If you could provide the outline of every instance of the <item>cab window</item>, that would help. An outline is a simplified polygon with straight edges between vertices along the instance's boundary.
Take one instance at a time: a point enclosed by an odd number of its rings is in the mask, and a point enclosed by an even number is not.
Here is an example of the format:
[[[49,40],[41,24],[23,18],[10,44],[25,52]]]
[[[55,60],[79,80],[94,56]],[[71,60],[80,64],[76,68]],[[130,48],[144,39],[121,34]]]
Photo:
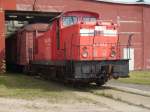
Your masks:
[[[63,22],[63,26],[69,26],[77,23],[78,20],[76,16],[65,16],[62,18]]]
[[[94,17],[83,17],[83,22],[96,22],[96,18]]]

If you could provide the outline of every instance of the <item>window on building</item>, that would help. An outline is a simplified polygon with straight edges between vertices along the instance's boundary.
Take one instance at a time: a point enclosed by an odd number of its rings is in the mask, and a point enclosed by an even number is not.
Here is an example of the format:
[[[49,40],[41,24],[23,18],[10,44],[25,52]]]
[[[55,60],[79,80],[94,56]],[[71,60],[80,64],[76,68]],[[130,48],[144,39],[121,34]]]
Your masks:
[[[63,26],[69,26],[77,23],[78,20],[76,16],[64,16],[62,20],[63,20]]]

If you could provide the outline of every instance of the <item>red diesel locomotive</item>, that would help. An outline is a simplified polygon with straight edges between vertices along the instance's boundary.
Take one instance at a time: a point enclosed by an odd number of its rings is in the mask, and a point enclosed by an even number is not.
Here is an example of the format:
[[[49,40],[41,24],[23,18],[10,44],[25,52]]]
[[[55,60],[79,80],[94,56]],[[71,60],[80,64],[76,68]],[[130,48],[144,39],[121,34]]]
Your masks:
[[[23,67],[25,71],[32,73],[36,73],[41,74],[46,77],[52,79],[56,79],[68,81],[78,82],[84,82],[89,83],[94,82],[99,85],[102,85],[109,80],[107,79],[123,77],[128,77],[129,69],[129,59],[122,59],[120,55],[120,51],[121,47],[120,46],[117,25],[110,21],[103,21],[99,20],[99,16],[97,13],[82,11],[71,11],[62,14],[59,16],[51,20],[46,32],[45,30],[39,37],[38,33],[41,32],[39,27],[30,32],[34,33],[34,36],[31,37],[30,35],[23,36],[22,34],[17,36],[16,40],[21,39],[19,43],[16,41],[17,45],[21,44],[19,49],[20,55],[16,55],[17,60],[23,60],[24,64],[16,60],[15,64]],[[24,31],[17,31],[21,33]],[[32,39],[26,39],[30,37]],[[21,41],[24,41],[24,45]]]

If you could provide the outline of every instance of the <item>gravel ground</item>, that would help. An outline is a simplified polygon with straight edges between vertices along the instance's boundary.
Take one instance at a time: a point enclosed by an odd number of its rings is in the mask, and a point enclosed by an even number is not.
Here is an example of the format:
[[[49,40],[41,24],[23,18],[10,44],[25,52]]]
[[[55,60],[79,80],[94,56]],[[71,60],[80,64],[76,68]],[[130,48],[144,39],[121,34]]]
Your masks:
[[[43,99],[44,100],[36,100],[32,101],[19,99],[12,99],[4,98],[0,98],[0,112],[117,112],[109,108],[103,104],[99,104],[99,105],[91,103],[82,103],[78,102],[74,103],[64,103],[66,104],[60,103],[52,103],[47,101]]]
[[[90,102],[68,102],[67,104],[67,100],[69,99],[66,99],[65,103],[56,103],[50,102],[45,99],[27,100],[23,99],[5,98],[0,98],[0,112],[150,112],[150,110],[139,106],[130,105],[126,103],[115,100],[108,98],[91,94],[92,93],[84,92],[76,92],[74,93],[80,97],[87,98],[92,101]]]
[[[139,96],[135,94],[116,91],[111,90],[111,88],[106,89],[102,87],[102,88],[95,86],[97,87],[90,87],[86,89],[85,88],[81,89],[76,89],[68,87],[66,87],[60,84],[41,81],[42,80],[31,79],[31,77],[21,76],[20,77],[13,75],[15,76],[7,76],[1,77],[0,94],[0,112],[150,112],[150,109],[144,107],[150,107],[150,99],[143,96]],[[92,93],[91,91],[102,92],[106,91],[106,96],[102,94],[100,95]],[[112,82],[107,83],[112,85],[112,84],[116,85],[123,86],[123,84]],[[146,92],[148,90],[146,86],[143,87],[144,88]],[[108,96],[107,98],[107,94],[108,92]],[[20,97],[23,96],[25,97]],[[114,97],[116,98],[111,98]],[[120,99],[122,100],[117,100]]]

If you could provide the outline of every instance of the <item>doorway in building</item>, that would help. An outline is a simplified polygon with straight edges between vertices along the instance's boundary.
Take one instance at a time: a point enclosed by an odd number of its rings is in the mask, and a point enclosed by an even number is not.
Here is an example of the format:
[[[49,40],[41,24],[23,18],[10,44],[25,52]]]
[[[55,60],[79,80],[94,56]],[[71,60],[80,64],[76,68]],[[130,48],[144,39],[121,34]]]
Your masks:
[[[123,58],[125,59],[129,59],[129,70],[132,71],[134,70],[134,48],[124,48],[123,51]]]
[[[58,16],[62,12],[49,12],[31,11],[7,11],[6,9],[5,13],[5,17],[6,35],[5,44],[6,68],[7,71],[22,72],[22,69],[23,67],[19,65],[24,65],[24,59],[26,59],[26,55],[24,53],[29,54],[26,52],[25,45],[26,47],[25,41],[26,43],[26,38],[20,38],[20,35],[24,35],[21,37],[26,37],[28,34],[28,38],[31,40],[28,44],[32,45],[32,37],[34,37],[34,33],[36,33],[36,28],[43,28],[42,26],[46,26],[45,27],[49,24],[50,24],[51,19],[52,19]],[[28,52],[33,52],[32,49],[28,49]],[[38,27],[36,25],[36,24],[42,24]],[[27,32],[25,31],[26,27],[28,29]],[[39,32],[42,34],[41,32],[43,32],[46,30]],[[32,56],[28,57],[31,58],[32,58]],[[28,26],[33,25],[30,27]],[[21,47],[22,46],[24,47]],[[23,60],[20,60],[21,59]],[[20,64],[21,63],[23,64]]]

